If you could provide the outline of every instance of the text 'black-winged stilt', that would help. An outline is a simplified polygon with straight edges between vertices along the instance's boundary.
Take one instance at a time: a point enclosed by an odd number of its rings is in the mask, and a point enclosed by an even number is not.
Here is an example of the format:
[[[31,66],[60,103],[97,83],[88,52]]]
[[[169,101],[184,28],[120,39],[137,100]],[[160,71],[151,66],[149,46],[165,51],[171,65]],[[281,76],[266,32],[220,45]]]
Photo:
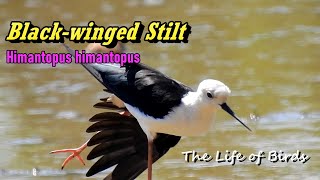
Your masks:
[[[105,86],[107,92],[111,93],[110,97],[102,99],[102,102],[96,104],[95,107],[109,109],[119,111],[117,112],[106,112],[95,115],[89,120],[96,123],[87,129],[87,132],[99,132],[77,149],[66,149],[53,151],[50,153],[67,152],[73,153],[63,162],[62,168],[75,156],[84,164],[80,154],[87,146],[97,145],[89,154],[87,160],[102,156],[87,172],[87,176],[93,175],[114,165],[117,165],[113,172],[106,177],[106,179],[133,179],[143,172],[148,167],[148,179],[152,179],[152,164],[166,153],[169,149],[177,144],[182,136],[196,136],[205,134],[209,129],[212,122],[214,121],[217,110],[221,108],[237,120],[250,131],[252,130],[240,120],[226,103],[231,91],[225,84],[217,80],[209,79],[202,81],[198,86],[197,90],[193,90],[189,87],[142,63],[137,64],[126,63],[124,68],[114,64],[82,64],[101,84]],[[106,48],[100,46],[95,52],[107,52]],[[65,48],[74,56],[76,52],[64,44]],[[116,48],[122,52],[123,50],[123,45],[119,43]]]

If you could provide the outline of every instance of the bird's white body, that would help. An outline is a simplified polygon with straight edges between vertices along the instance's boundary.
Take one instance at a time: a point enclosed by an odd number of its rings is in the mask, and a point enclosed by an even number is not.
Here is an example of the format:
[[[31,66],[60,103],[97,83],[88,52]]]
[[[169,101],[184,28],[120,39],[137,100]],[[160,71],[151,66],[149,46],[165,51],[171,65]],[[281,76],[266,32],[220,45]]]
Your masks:
[[[139,109],[125,103],[125,105],[128,110],[138,121],[140,125],[144,131],[147,135],[150,140],[154,133],[163,133],[175,135],[180,136],[197,136],[202,135],[208,132],[215,117],[217,109],[220,108],[219,104],[227,100],[225,99],[229,96],[230,92],[229,88],[221,82],[216,80],[205,80],[201,82],[196,92],[190,92],[183,97],[180,105],[174,108],[167,115],[160,119],[157,119],[147,115],[139,110]],[[212,93],[213,96],[215,96],[215,100],[207,97],[207,93]]]
[[[147,115],[143,113],[136,108],[128,104],[124,104],[128,110],[138,121],[140,125],[145,132],[157,133],[163,133],[175,135],[180,136],[196,136],[201,135],[205,133],[210,129],[212,121],[213,121],[216,113],[216,109],[208,104],[203,104],[200,99],[197,99],[198,95],[197,92],[189,92],[187,96],[182,99],[182,104],[179,106],[174,108],[169,114],[165,116],[161,119],[157,119]]]

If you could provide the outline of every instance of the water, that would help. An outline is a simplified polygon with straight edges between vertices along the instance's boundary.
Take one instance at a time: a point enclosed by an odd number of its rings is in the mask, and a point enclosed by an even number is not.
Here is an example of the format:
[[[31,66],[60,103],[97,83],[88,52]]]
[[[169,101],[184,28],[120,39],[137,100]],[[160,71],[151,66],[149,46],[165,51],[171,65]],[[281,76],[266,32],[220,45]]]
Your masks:
[[[193,27],[188,44],[150,44],[146,41],[139,44],[128,44],[128,51],[141,53],[142,61],[195,88],[200,81],[206,78],[215,78],[224,82],[233,90],[229,103],[237,113],[255,131],[251,134],[225,113],[220,111],[212,129],[205,137],[185,138],[163,158],[154,165],[154,179],[161,179],[315,179],[320,178],[320,105],[319,101],[320,91],[320,0],[254,1],[245,0],[229,1],[179,1],[151,0],[115,1],[111,2],[99,1],[40,1],[25,0],[17,1],[0,0],[1,29],[0,38],[1,60],[0,75],[0,179],[28,179],[36,175],[37,179],[83,179],[88,167],[92,165],[94,161],[86,161],[86,166],[82,166],[77,160],[72,161],[62,172],[59,168],[67,154],[52,155],[48,154],[53,149],[78,147],[91,136],[84,131],[90,124],[87,120],[96,113],[101,111],[91,107],[105,94],[101,91],[103,87],[80,66],[75,64],[62,65],[52,68],[48,65],[5,65],[5,49],[16,49],[20,52],[66,52],[59,44],[12,44],[4,41],[11,20],[30,20],[35,24],[41,26],[49,25],[55,20],[59,20],[68,28],[72,25],[84,25],[92,19],[99,25],[122,24],[130,26],[134,20],[141,20],[145,26],[154,20],[166,21],[173,20],[187,21]],[[201,153],[207,152],[214,156],[217,151],[236,150],[247,156],[260,151],[282,150],[287,153],[294,153],[298,150],[312,158],[306,163],[270,163],[265,158],[260,166],[247,162],[231,166],[226,163],[208,162],[186,163],[181,152],[195,150]],[[83,49],[87,45],[67,42],[72,48]],[[92,177],[100,179],[109,171]],[[145,172],[137,179],[146,179]],[[83,154],[84,158],[90,150],[86,150]]]

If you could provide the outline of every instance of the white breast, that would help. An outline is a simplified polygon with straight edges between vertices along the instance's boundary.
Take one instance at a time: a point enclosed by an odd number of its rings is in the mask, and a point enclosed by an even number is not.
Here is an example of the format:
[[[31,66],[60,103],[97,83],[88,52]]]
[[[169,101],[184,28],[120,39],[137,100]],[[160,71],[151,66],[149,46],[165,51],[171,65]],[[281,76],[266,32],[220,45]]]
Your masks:
[[[147,135],[151,132],[155,133],[163,133],[181,136],[196,136],[201,135],[207,132],[210,128],[216,112],[216,109],[212,107],[206,107],[206,105],[200,104],[195,101],[190,100],[195,98],[191,95],[186,97],[182,100],[182,104],[178,107],[174,108],[171,112],[162,119],[157,119],[147,115],[143,113],[136,108],[128,104],[124,104],[128,110],[138,121],[140,125],[144,131]]]

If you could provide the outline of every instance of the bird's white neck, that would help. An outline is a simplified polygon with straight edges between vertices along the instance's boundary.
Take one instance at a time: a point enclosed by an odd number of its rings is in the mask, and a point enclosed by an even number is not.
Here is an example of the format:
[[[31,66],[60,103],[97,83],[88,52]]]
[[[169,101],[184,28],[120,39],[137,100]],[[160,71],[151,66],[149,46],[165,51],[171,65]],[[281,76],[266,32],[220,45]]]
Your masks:
[[[197,92],[189,92],[182,100],[182,106],[180,107],[184,107],[189,111],[185,111],[186,114],[190,117],[197,118],[201,118],[199,119],[193,119],[196,121],[202,120],[204,121],[208,121],[208,120],[212,121],[215,115],[215,113],[217,109],[210,104],[205,102],[202,98],[201,93]]]
[[[210,104],[205,102],[201,97],[201,93],[197,92],[189,92],[182,100],[182,104],[178,107],[174,108],[173,110],[166,118],[173,120],[172,122],[177,123],[176,127],[180,128],[175,131],[175,135],[186,136],[195,136],[205,134],[210,128],[215,116],[217,109]]]

